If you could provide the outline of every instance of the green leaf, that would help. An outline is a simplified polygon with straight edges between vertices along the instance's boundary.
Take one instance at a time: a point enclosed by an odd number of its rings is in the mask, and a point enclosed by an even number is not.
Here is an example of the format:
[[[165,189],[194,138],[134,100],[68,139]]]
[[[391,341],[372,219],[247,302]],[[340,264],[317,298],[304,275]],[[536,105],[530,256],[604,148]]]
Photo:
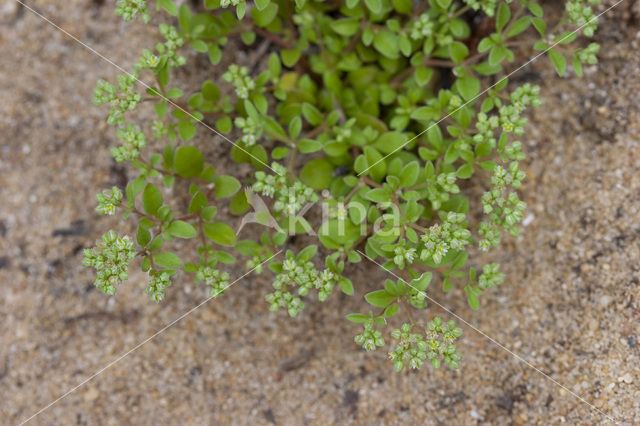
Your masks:
[[[193,146],[181,146],[176,150],[175,157],[175,169],[178,174],[179,175],[184,178],[192,178],[197,176],[202,172],[204,164],[204,158],[200,150]]]
[[[417,67],[415,71],[414,76],[416,80],[416,82],[419,86],[423,86],[427,84],[430,80],[434,72],[435,71],[431,68],[421,67]]]
[[[193,197],[190,203],[189,208],[189,213],[199,212],[201,210],[207,205],[207,197],[201,192],[197,192]]]
[[[375,14],[379,14],[382,10],[382,0],[364,0],[364,2],[366,6],[369,10]]]
[[[302,182],[314,189],[319,190],[328,189],[333,179],[333,165],[325,159],[318,159],[308,162],[302,169],[300,176]]]
[[[399,41],[395,33],[385,28],[380,30],[375,35],[373,41],[373,45],[376,50],[386,57],[391,59],[395,59],[399,57]]]
[[[215,194],[217,198],[224,198],[229,197],[233,195],[240,189],[241,185],[239,181],[235,178],[231,176],[225,175],[221,175],[216,178],[215,183]]]
[[[144,247],[145,246],[149,243],[151,239],[151,235],[149,231],[145,227],[141,226],[138,226],[137,231],[137,241],[139,245]]]
[[[289,122],[288,129],[289,135],[292,140],[296,140],[300,134],[302,127],[302,121],[300,117],[301,116],[296,116]]]
[[[379,136],[376,140],[373,145],[375,149],[385,154],[390,154],[399,151],[401,147],[405,145],[409,139],[404,133],[398,132],[386,132]]]
[[[352,313],[354,314],[349,314],[345,317],[350,321],[356,323],[365,323],[369,321],[370,320],[370,316],[358,313]]]
[[[555,67],[558,74],[559,75],[563,75],[566,70],[566,59],[563,54],[560,53],[552,49],[548,51],[549,56]]]
[[[412,281],[411,284],[414,287],[418,290],[424,292],[430,283],[430,282],[432,278],[432,273],[430,272],[425,272],[420,276]]]
[[[213,206],[209,206],[202,209],[201,214],[201,216],[204,220],[209,221],[213,220],[217,213],[217,207]]]
[[[538,4],[532,1],[528,1],[530,2],[527,2],[527,6],[531,13],[538,18],[541,18],[543,15],[543,11],[542,7]]]
[[[239,191],[231,200],[229,206],[230,212],[235,215],[240,215],[244,213],[249,210],[250,206],[244,191]]]
[[[399,307],[398,303],[394,303],[390,305],[384,310],[383,315],[387,317],[393,317],[398,311]]]
[[[510,19],[511,15],[511,11],[509,6],[505,3],[500,3],[496,19],[496,28],[497,32],[501,32]]]
[[[457,64],[462,62],[468,55],[469,51],[466,45],[460,42],[452,42],[449,46],[449,52],[452,60]]]
[[[236,235],[232,228],[226,224],[222,222],[215,222],[211,223],[205,223],[203,227],[205,235],[210,239],[215,242],[222,245],[227,246],[234,246],[236,242]]]
[[[217,85],[210,80],[206,80],[202,85],[201,93],[204,98],[208,101],[213,102],[217,102],[220,98],[220,91]]]
[[[258,10],[262,11],[263,10],[269,5],[270,1],[271,0],[255,0],[255,4]]]
[[[301,55],[301,51],[298,49],[282,49],[281,52],[282,62],[285,66],[289,67],[293,67],[298,61]]]
[[[338,283],[343,293],[347,294],[348,295],[353,295],[354,291],[353,285],[351,281],[351,280],[348,279],[344,277],[340,277],[338,281]]]
[[[274,159],[280,159],[284,158],[288,156],[290,151],[290,148],[286,147],[276,147],[272,152],[271,154]]]
[[[173,236],[186,239],[195,237],[197,234],[195,227],[188,223],[180,220],[176,220],[171,223],[167,230]]]
[[[479,300],[476,294],[475,294],[470,286],[466,286],[465,289],[467,296],[469,306],[474,310],[478,310],[479,308]]]
[[[403,187],[409,187],[414,185],[417,181],[420,171],[420,167],[417,161],[412,161],[405,166],[402,170],[400,174],[400,182]]]
[[[309,139],[303,139],[298,142],[297,146],[299,151],[303,153],[310,153],[318,151],[322,149],[323,147],[322,143],[318,141]]]
[[[370,146],[366,146],[364,149],[364,153],[368,166],[368,173],[374,181],[380,183],[385,176],[387,168],[386,163],[381,154],[374,148]]]
[[[345,19],[333,20],[330,25],[333,31],[343,36],[351,36],[357,32],[360,25],[360,19],[356,18],[347,18]]]
[[[228,116],[224,116],[217,120],[215,124],[217,129],[221,132],[226,134],[232,130],[232,122],[230,117]]]
[[[302,113],[306,120],[312,125],[317,126],[323,121],[323,116],[321,112],[314,106],[308,103],[304,103],[302,106]]]
[[[376,307],[385,308],[394,300],[394,296],[388,293],[385,289],[381,290],[377,290],[369,293],[365,295],[365,298],[368,303]]]
[[[146,212],[151,215],[156,215],[157,211],[162,205],[163,201],[161,193],[155,185],[150,183],[145,186],[143,194],[143,207]]]
[[[157,0],[156,3],[158,11],[161,8],[171,15],[176,16],[177,16],[178,12],[178,8],[172,0]]]
[[[480,91],[481,85],[479,80],[469,74],[465,74],[456,80],[456,83],[458,90],[465,100],[469,101],[470,100],[477,96]]]
[[[191,14],[189,8],[184,4],[182,4],[179,10],[179,25],[184,33],[189,34],[191,29]]]
[[[256,25],[260,27],[266,27],[276,18],[278,11],[278,6],[276,3],[272,3],[267,0],[267,6],[263,9],[255,8],[251,9],[250,13],[253,20]]]
[[[299,252],[296,257],[296,261],[299,262],[306,262],[313,258],[317,252],[317,245],[311,245],[306,247]]]
[[[177,88],[170,88],[166,93],[166,97],[169,98],[177,98],[183,95],[183,91],[181,89]]]
[[[514,22],[507,32],[506,35],[508,38],[513,37],[523,32],[528,28],[531,23],[531,18],[528,16],[523,16]]]
[[[169,252],[162,252],[153,255],[153,260],[155,264],[161,267],[168,268],[181,268],[183,265],[183,261],[178,256],[173,253]]]
[[[194,137],[197,131],[196,126],[188,120],[183,120],[178,123],[178,133],[183,141],[188,141]]]
[[[366,192],[364,196],[367,199],[377,203],[381,203],[386,202],[391,200],[389,193],[383,188],[375,188]]]
[[[456,175],[460,178],[462,179],[466,179],[470,178],[473,174],[474,170],[473,165],[472,163],[468,163],[463,165],[456,171]]]

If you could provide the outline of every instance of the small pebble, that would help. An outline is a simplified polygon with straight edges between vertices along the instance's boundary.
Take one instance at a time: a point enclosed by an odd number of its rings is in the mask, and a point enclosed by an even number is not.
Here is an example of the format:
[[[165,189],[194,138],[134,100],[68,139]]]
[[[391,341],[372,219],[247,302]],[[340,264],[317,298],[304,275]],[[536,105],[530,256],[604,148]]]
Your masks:
[[[623,376],[618,378],[618,382],[623,382],[627,384],[631,384],[633,382],[633,378],[630,373],[627,373]]]

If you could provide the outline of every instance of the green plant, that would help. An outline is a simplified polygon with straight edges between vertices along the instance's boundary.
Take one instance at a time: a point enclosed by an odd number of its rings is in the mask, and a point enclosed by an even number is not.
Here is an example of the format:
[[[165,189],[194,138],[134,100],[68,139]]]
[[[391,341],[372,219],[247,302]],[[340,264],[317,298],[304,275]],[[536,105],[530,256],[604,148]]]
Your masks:
[[[354,340],[369,351],[386,345],[380,328],[400,312],[409,319],[389,335],[397,344],[389,353],[396,369],[419,368],[426,359],[436,369],[442,361],[455,370],[461,357],[453,343],[463,332],[451,322],[413,320],[411,310],[427,308],[427,288],[436,276],[445,292],[461,284],[473,309],[479,309],[479,295],[505,280],[496,263],[484,265],[480,275],[466,263],[475,246],[486,252],[499,244],[504,231],[515,237],[526,206],[517,193],[525,176],[518,163],[525,158],[519,138],[525,134],[525,108],[539,106],[539,88],[528,83],[510,89],[507,74],[530,49],[547,52],[559,74],[565,74],[568,60],[577,74],[582,74],[582,63],[595,64],[598,44],[570,48],[581,33],[592,37],[597,21],[591,7],[600,1],[567,0],[562,18],[544,20],[542,7],[533,0],[432,0],[416,3],[409,0],[255,0],[206,0],[198,13],[171,0],[156,0],[156,7],[171,17],[158,28],[165,41],[143,51],[131,74],[119,76],[116,85],[101,80],[95,91],[95,103],[109,105],[108,123],[116,126],[121,145],[110,150],[116,162],[129,162],[139,173],[123,191],[116,188],[97,195],[99,214],[113,214],[117,209],[137,220],[136,252],[130,239],[108,231],[99,247],[85,251],[85,264],[98,270],[97,288],[111,295],[126,276],[127,264],[137,255],[151,279],[145,291],[157,302],[162,300],[174,274],[183,270],[210,287],[210,296],[219,296],[229,285],[229,274],[222,269],[244,255],[247,269],[261,274],[264,263],[275,274],[273,292],[265,296],[271,310],[286,309],[291,316],[297,315],[313,292],[323,302],[337,289],[351,296],[355,285],[347,277],[348,265],[362,261],[362,254],[381,261],[400,278],[366,294],[365,299],[372,307],[368,314],[352,314],[347,317],[365,328]],[[200,148],[189,144],[197,132],[199,122],[228,141],[232,161],[250,164],[256,172],[233,176],[217,172],[216,158],[206,158]],[[184,51],[190,48],[209,57],[213,77],[187,95],[171,83],[172,70],[188,64]],[[226,46],[254,46],[264,39],[271,52],[252,69],[238,64],[220,66]],[[138,18],[147,23],[153,14],[144,0],[118,0],[116,10],[126,20]],[[217,215],[222,208],[243,218],[240,227],[253,222],[264,225],[256,238],[239,240],[228,215]],[[168,245],[176,238],[196,241],[198,255],[187,260]],[[156,118],[150,123],[131,115],[142,104],[152,104]],[[289,237],[296,234],[309,244],[294,253]],[[320,201],[323,214],[304,219],[308,207]],[[479,200],[469,199],[468,194],[485,182],[488,186]],[[145,92],[138,91],[138,78],[155,79]],[[150,134],[162,147],[158,152],[146,147]],[[175,201],[167,201],[162,186],[175,189]],[[273,257],[286,248],[283,260]]]

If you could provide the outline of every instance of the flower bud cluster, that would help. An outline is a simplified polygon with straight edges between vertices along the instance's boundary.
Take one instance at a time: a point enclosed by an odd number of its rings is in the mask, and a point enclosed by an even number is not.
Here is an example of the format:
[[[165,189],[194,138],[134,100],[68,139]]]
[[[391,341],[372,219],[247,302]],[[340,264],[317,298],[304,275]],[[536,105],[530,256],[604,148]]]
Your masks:
[[[166,272],[161,272],[150,270],[151,279],[145,289],[145,293],[147,294],[157,303],[161,302],[165,296],[165,289],[171,285],[170,275]]]
[[[568,0],[565,5],[565,9],[568,15],[570,22],[582,28],[584,35],[591,38],[593,36],[598,24],[598,18],[593,12],[592,6],[596,6],[600,4],[601,0]]]
[[[117,137],[124,141],[124,144],[118,147],[113,147],[110,151],[111,155],[117,162],[132,161],[138,158],[140,154],[140,150],[146,146],[146,139],[144,134],[139,127],[131,123],[127,123],[126,128],[119,128],[117,131]]]
[[[256,182],[253,186],[254,191],[268,197],[275,199],[274,208],[276,213],[283,213],[289,216],[294,215],[308,202],[314,202],[318,201],[318,197],[312,189],[299,181],[290,184],[287,175],[287,169],[277,163],[273,163],[272,168],[278,175],[268,175],[261,171],[255,172]]]
[[[99,205],[95,209],[98,214],[113,215],[117,206],[118,206],[121,201],[123,197],[122,191],[118,188],[114,186],[111,190],[105,190],[101,193],[96,195],[96,199]]]
[[[177,50],[184,45],[184,39],[180,36],[178,31],[174,26],[170,26],[163,23],[159,25],[159,32],[168,40],[162,44],[158,44],[156,48],[159,54],[167,58],[167,62],[170,67],[182,66],[186,63],[186,59],[184,57],[177,54]]]
[[[248,75],[249,71],[247,67],[232,64],[222,76],[225,81],[234,85],[237,97],[241,99],[247,99],[251,93],[256,87],[255,81]]]
[[[220,3],[220,7],[225,8],[229,7],[230,6],[239,6],[237,5],[241,2],[243,2],[246,0],[221,0]]]
[[[211,267],[207,266],[201,266],[196,273],[196,282],[204,281],[206,285],[211,287],[209,293],[211,297],[216,297],[224,293],[229,284],[230,275],[226,272],[222,272]]]
[[[410,28],[410,35],[412,39],[417,40],[421,40],[429,37],[433,35],[434,31],[435,24],[431,17],[428,13],[424,13],[418,17],[418,19],[413,22]]]
[[[237,117],[234,121],[235,126],[240,129],[242,129],[243,135],[241,139],[247,147],[253,146],[261,135],[262,133],[262,123],[257,122],[251,117]]]
[[[124,21],[129,21],[133,19],[138,16],[141,18],[144,23],[148,23],[150,19],[148,8],[145,0],[117,0],[116,6],[115,13],[121,16]]]
[[[103,292],[112,295],[116,293],[115,285],[128,278],[127,270],[131,259],[135,258],[135,252],[133,243],[128,236],[120,237],[115,231],[111,230],[102,236],[102,242],[93,248],[84,250],[83,266],[87,267],[92,266],[97,272],[97,278],[94,285]]]
[[[354,342],[359,345],[363,347],[367,351],[372,351],[376,349],[385,345],[385,342],[382,336],[381,332],[375,329],[373,319],[372,319],[364,323],[364,332],[354,337]]]
[[[136,74],[122,74],[117,77],[118,82],[117,87],[103,80],[99,80],[98,84],[94,91],[94,103],[96,106],[108,103],[111,107],[107,121],[110,125],[124,125],[124,113],[135,109],[141,100],[141,96],[133,89],[138,79]]]
[[[436,224],[430,227],[427,233],[421,236],[423,247],[420,254],[420,259],[423,261],[432,258],[434,263],[439,264],[450,249],[455,250],[461,250],[466,245],[472,242],[471,232],[464,225],[466,216],[462,213],[449,212],[442,225]]]
[[[503,283],[505,278],[505,274],[499,272],[500,265],[496,263],[491,263],[483,266],[483,272],[480,276],[478,282],[478,286],[482,289],[490,288]]]

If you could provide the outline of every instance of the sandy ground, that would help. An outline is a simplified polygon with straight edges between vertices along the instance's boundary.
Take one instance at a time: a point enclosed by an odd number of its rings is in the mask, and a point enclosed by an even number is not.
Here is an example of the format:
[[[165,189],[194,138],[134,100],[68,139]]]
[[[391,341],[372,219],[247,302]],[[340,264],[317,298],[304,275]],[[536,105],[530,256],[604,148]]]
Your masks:
[[[365,354],[351,341],[359,326],[345,322],[344,315],[363,307],[362,295],[385,277],[369,263],[353,269],[356,298],[334,295],[328,304],[311,303],[297,319],[269,311],[262,297],[270,287],[268,276],[242,278],[222,299],[211,301],[33,419],[34,424],[485,424],[605,424],[610,420],[588,403],[627,424],[640,424],[640,325],[640,157],[638,96],[640,63],[640,16],[630,0],[605,17],[599,34],[601,65],[588,69],[584,79],[558,78],[545,61],[538,61],[515,77],[542,85],[544,106],[533,113],[526,139],[528,181],[521,192],[529,205],[530,223],[519,238],[507,240],[500,250],[473,262],[500,261],[508,275],[505,285],[484,295],[479,313],[468,309],[461,288],[444,295],[434,288],[430,295],[516,354],[520,360],[466,325],[460,349],[465,357],[459,372],[431,369],[395,375],[383,352]],[[92,272],[81,267],[81,251],[112,226],[127,232],[132,225],[98,217],[93,211],[95,192],[113,185],[121,185],[127,174],[107,154],[115,136],[104,122],[105,110],[91,107],[92,90],[98,78],[114,79],[116,70],[32,14],[6,1],[0,7],[0,279],[3,296],[0,300],[0,424],[18,424],[205,299],[206,289],[185,279],[175,283],[162,305],[154,305],[144,293],[144,275],[136,272],[112,299],[94,290]],[[29,1],[45,15],[119,64],[130,65],[155,31],[140,25],[125,25],[114,15],[110,1]],[[222,141],[200,133],[200,141],[222,155],[229,149]],[[451,316],[432,305],[428,315]]]

